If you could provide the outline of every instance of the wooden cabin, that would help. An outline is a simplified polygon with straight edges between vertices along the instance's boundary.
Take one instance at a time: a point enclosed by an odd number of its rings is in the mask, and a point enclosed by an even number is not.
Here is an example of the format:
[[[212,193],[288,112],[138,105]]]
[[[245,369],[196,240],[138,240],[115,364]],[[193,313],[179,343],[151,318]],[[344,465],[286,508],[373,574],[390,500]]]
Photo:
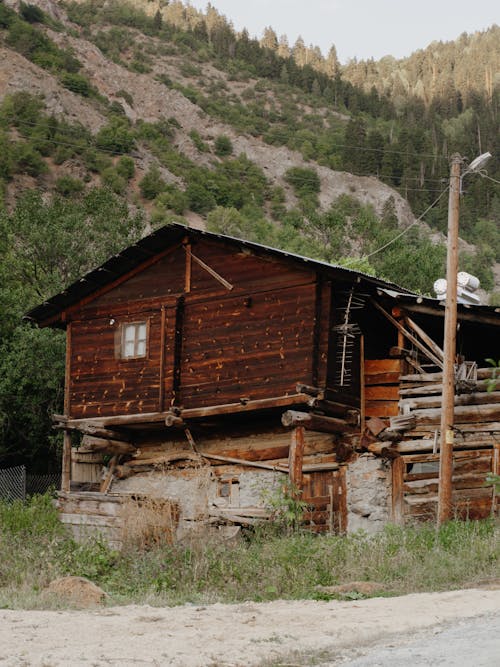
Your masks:
[[[269,517],[269,495],[279,494],[285,483],[308,504],[304,523],[315,531],[377,530],[387,522],[404,522],[433,517],[436,512],[444,307],[437,300],[419,296],[377,278],[251,243],[174,224],[157,231],[117,255],[26,315],[40,326],[65,328],[67,339],[64,415],[54,415],[55,425],[64,431],[63,480],[59,501],[62,519],[79,534],[97,527],[114,543],[122,540],[132,510],[141,516],[150,500],[168,518],[171,532],[179,537],[194,529],[210,527],[222,534]],[[493,488],[484,484],[487,473],[499,473],[500,391],[490,391],[492,370],[484,360],[499,355],[500,311],[496,308],[459,306],[453,497],[457,515],[479,519],[497,510]]]

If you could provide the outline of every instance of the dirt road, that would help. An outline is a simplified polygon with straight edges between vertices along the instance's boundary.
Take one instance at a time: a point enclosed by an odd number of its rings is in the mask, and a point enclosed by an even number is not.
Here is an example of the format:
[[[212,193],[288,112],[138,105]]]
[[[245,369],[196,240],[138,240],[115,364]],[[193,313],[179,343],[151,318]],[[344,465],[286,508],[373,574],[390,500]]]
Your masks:
[[[375,643],[408,641],[411,634],[426,631],[437,635],[451,623],[457,624],[465,619],[500,617],[500,590],[466,590],[435,594],[419,594],[396,598],[377,598],[350,602],[282,601],[229,605],[219,604],[203,606],[188,605],[172,608],[159,608],[144,606],[111,607],[94,611],[0,611],[0,667],[52,667],[164,665],[179,667],[229,667],[285,665],[336,664],[354,659]],[[395,664],[416,664],[407,659]],[[383,661],[369,664],[390,664]]]

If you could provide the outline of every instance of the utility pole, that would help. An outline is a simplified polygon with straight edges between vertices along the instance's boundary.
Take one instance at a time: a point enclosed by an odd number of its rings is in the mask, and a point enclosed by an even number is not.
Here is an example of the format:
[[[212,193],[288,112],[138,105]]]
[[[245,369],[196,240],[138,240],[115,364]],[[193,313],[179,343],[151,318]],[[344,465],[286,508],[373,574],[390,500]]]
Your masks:
[[[460,155],[454,154],[451,159],[450,185],[448,215],[447,256],[447,268],[446,272],[447,284],[444,330],[444,352],[442,406],[440,434],[440,456],[438,498],[438,515],[437,520],[438,526],[451,519],[452,515],[452,486],[453,464],[455,376],[456,339],[457,327],[457,294],[459,209],[461,184],[461,169],[462,159]]]

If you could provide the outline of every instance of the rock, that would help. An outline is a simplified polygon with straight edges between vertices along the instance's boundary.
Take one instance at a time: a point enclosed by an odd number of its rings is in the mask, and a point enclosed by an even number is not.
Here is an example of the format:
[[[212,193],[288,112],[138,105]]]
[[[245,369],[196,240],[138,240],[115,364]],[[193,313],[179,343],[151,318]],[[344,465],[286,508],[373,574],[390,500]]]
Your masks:
[[[85,608],[91,607],[103,604],[108,597],[107,593],[98,586],[86,578],[74,576],[68,576],[53,580],[44,591],[45,594],[56,597],[76,607]]]
[[[331,586],[323,586],[319,585],[314,588],[320,592],[332,595],[347,595],[351,593],[356,593],[367,596],[373,596],[384,591],[385,587],[384,585],[376,582],[364,581],[357,581],[344,584]]]

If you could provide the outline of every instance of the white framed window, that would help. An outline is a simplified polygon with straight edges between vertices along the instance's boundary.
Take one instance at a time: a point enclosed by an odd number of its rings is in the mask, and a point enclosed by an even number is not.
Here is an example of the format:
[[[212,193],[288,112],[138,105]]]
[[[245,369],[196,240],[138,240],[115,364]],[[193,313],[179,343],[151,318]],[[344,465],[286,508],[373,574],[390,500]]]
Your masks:
[[[121,334],[121,352],[120,356],[125,359],[142,358],[147,356],[147,337],[148,329],[146,320],[139,322],[126,323],[122,325]]]

